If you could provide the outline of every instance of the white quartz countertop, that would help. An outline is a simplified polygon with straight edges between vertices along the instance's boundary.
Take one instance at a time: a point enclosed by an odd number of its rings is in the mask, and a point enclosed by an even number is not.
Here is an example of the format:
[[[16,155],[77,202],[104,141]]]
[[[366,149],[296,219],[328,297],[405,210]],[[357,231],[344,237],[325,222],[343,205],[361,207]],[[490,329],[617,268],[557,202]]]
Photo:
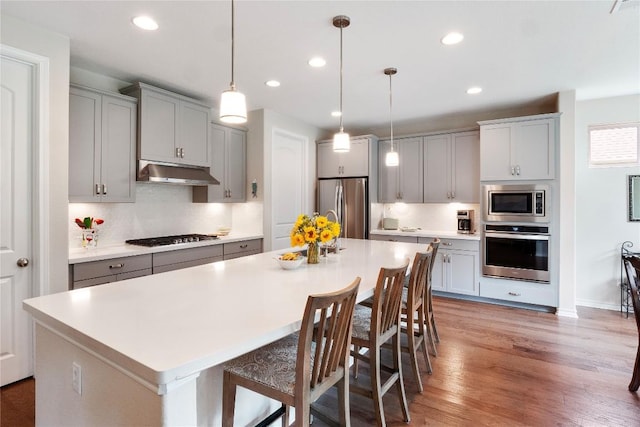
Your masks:
[[[132,378],[157,388],[160,394],[181,380],[298,330],[308,295],[335,291],[348,285],[358,276],[362,278],[358,300],[372,296],[380,266],[395,267],[419,250],[424,250],[424,245],[409,243],[348,239],[342,239],[340,254],[330,254],[315,265],[302,264],[297,270],[283,270],[274,258],[287,250],[275,251],[163,273],[29,299],[23,301],[23,307],[41,324],[129,373]]]
[[[148,247],[124,243],[104,246],[99,246],[96,248],[70,248],[69,253],[69,264],[72,264],[116,258],[126,256],[131,256],[162,252],[205,246],[216,245],[227,243],[263,238],[262,235],[232,233],[226,236],[221,236],[215,240],[210,240],[195,242],[152,247]]]
[[[414,231],[403,231],[402,229],[392,230],[376,229],[370,231],[370,234],[401,236],[430,237],[435,237],[451,239],[468,240],[473,240],[480,241],[480,235],[477,231],[475,234],[461,234],[454,231],[429,230],[417,229]]]

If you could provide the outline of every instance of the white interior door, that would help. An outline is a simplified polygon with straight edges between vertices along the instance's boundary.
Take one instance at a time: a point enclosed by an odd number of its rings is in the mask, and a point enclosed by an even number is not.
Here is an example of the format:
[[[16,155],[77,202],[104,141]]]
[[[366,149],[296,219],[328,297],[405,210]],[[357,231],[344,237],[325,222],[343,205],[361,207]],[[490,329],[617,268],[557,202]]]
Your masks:
[[[3,55],[1,59],[1,99],[0,202],[0,345],[0,385],[4,385],[33,375],[33,343],[30,317],[22,308],[22,301],[33,295],[32,240],[32,155],[34,132],[34,100],[35,74],[34,65]]]
[[[271,185],[272,191],[272,219],[271,224],[272,250],[290,247],[290,232],[298,215],[306,212],[306,203],[307,199],[306,188],[307,178],[306,157],[307,137],[275,129],[272,138],[272,181]]]

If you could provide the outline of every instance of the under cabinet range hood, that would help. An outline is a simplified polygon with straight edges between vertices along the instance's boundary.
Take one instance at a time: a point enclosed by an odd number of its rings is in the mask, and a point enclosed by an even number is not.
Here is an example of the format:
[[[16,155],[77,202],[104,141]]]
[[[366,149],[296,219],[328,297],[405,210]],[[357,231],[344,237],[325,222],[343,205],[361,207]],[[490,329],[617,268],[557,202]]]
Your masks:
[[[144,160],[139,160],[137,179],[139,181],[143,181],[174,184],[181,185],[219,185],[220,183],[217,179],[210,175],[208,167],[200,167],[160,162],[155,162]]]

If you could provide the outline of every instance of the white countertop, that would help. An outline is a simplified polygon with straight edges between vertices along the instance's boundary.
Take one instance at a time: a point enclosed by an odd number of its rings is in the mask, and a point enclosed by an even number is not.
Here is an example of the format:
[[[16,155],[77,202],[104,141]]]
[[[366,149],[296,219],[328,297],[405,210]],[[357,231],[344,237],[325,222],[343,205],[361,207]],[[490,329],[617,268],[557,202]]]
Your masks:
[[[429,230],[417,229],[414,231],[402,231],[401,229],[393,230],[376,229],[370,231],[370,234],[402,236],[429,237],[435,237],[451,239],[470,240],[480,241],[480,233],[476,232],[475,234],[461,234],[454,231]]]
[[[155,385],[161,394],[169,385],[298,330],[308,294],[333,292],[346,286],[358,276],[362,278],[358,301],[372,296],[380,266],[395,267],[425,247],[420,244],[348,239],[342,239],[340,255],[330,254],[316,265],[303,264],[296,270],[282,270],[274,258],[285,249],[163,273],[29,299],[23,302],[23,306],[39,323],[129,372],[132,378]]]
[[[226,243],[263,238],[263,235],[257,235],[234,233],[224,236],[220,236],[219,239],[195,242],[152,247],[148,247],[128,244],[124,243],[104,246],[99,246],[96,248],[70,248],[69,253],[69,264],[73,264],[85,262],[109,259],[125,256],[131,256],[162,252],[170,251],[189,248],[222,244]]]

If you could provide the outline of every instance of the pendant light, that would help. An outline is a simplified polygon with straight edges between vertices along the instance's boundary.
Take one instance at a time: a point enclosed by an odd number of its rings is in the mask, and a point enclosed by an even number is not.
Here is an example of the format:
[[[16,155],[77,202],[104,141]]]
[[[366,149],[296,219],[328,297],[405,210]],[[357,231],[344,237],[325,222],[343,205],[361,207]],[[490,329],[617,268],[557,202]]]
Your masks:
[[[244,94],[236,90],[234,78],[234,41],[234,17],[235,13],[234,2],[233,0],[231,2],[231,76],[230,89],[222,93],[220,103],[220,113],[219,117],[222,122],[234,124],[238,124],[245,123],[247,120],[246,100]]]
[[[390,122],[390,151],[386,152],[385,162],[386,166],[390,167],[399,166],[399,157],[398,152],[394,151],[393,129],[392,108],[392,76],[397,73],[397,68],[384,68],[384,74],[389,76],[389,100]]]
[[[350,25],[350,18],[343,15],[333,17],[333,25],[338,28],[340,28],[340,131],[334,134],[333,143],[333,152],[348,152],[350,149],[350,143],[349,134],[344,132],[343,123],[343,106],[342,102],[343,94],[342,94],[343,78],[342,43],[342,30]]]

